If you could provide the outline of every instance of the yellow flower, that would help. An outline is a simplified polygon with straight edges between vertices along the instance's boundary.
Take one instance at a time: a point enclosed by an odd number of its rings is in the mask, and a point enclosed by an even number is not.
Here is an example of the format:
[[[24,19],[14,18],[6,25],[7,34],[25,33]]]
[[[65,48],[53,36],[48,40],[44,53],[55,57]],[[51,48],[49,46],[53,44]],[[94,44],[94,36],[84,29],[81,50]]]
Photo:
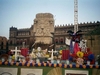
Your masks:
[[[48,58],[51,57],[47,54],[44,56]]]
[[[62,50],[60,50],[59,53],[62,54]]]
[[[12,59],[15,59],[15,55],[14,56],[13,54]]]
[[[77,54],[78,57],[81,58],[84,56],[84,53],[80,51],[78,51]]]

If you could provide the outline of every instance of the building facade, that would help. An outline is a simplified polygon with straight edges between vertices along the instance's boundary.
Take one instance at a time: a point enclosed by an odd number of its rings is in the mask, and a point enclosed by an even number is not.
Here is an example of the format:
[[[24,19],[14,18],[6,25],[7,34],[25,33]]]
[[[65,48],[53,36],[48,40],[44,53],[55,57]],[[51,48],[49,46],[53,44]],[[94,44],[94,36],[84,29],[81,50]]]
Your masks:
[[[8,41],[6,37],[0,36],[0,50],[4,50],[8,49]]]
[[[59,49],[61,47],[67,47],[66,42],[65,44],[66,38],[71,38],[67,32],[70,30],[74,31],[74,25],[70,24],[72,25],[67,24],[69,25],[59,25],[55,26],[54,19],[53,15],[50,13],[39,13],[38,15],[37,13],[35,20],[34,18],[33,26],[32,24],[30,28],[20,29],[15,28],[17,27],[10,27],[9,34],[9,49],[14,49],[16,45],[18,48],[18,49],[22,48],[24,46],[30,49],[33,47],[35,47],[35,48],[39,46],[44,46],[46,47],[44,48],[49,47],[53,45],[55,49]],[[91,43],[93,40],[91,42],[91,37],[95,37],[93,36],[87,35],[87,33],[95,29],[96,27],[97,29],[100,25],[100,22],[99,21],[92,23],[93,22],[87,23],[89,22],[85,23],[82,23],[78,24],[78,29],[83,31],[80,33],[83,34],[83,38],[87,40],[87,46],[88,46],[92,49],[93,49]],[[98,51],[98,48],[97,49]]]

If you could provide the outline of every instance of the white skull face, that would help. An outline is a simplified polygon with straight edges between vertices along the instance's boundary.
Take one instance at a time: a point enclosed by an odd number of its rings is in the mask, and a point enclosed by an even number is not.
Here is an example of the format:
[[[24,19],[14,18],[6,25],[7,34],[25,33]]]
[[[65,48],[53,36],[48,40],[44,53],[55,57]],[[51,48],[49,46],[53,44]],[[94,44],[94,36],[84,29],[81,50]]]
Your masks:
[[[40,51],[41,51],[41,47],[38,47],[37,50]]]

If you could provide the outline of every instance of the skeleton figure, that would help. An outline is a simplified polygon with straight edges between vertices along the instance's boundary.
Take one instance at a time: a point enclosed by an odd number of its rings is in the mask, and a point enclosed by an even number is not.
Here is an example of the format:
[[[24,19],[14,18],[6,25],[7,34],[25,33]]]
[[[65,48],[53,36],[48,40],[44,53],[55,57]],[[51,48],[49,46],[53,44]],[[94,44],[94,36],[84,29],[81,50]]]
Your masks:
[[[30,54],[30,58],[36,58],[35,52],[34,54],[35,49],[34,48]]]
[[[42,53],[39,51],[41,51],[41,47],[39,47],[37,48],[38,52],[36,53],[37,57],[42,57]]]
[[[87,47],[86,44],[87,40],[81,40],[79,44],[79,48],[80,47],[82,52],[85,52]]]

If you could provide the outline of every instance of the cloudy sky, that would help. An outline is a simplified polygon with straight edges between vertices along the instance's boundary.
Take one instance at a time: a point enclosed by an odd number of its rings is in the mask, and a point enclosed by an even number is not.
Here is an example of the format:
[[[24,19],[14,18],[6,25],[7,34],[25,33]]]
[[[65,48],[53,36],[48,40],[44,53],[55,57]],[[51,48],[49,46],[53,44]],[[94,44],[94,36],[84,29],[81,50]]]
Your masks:
[[[74,0],[0,0],[0,36],[4,36],[8,38],[9,38],[9,28],[12,26],[19,28],[17,29],[22,28],[30,28],[33,23],[33,21],[37,13],[52,13],[54,16],[55,21],[55,25],[71,24],[72,23],[73,25],[74,21]],[[78,21],[79,23],[88,22],[92,21],[92,22],[96,21],[100,21],[100,0],[78,0]]]

